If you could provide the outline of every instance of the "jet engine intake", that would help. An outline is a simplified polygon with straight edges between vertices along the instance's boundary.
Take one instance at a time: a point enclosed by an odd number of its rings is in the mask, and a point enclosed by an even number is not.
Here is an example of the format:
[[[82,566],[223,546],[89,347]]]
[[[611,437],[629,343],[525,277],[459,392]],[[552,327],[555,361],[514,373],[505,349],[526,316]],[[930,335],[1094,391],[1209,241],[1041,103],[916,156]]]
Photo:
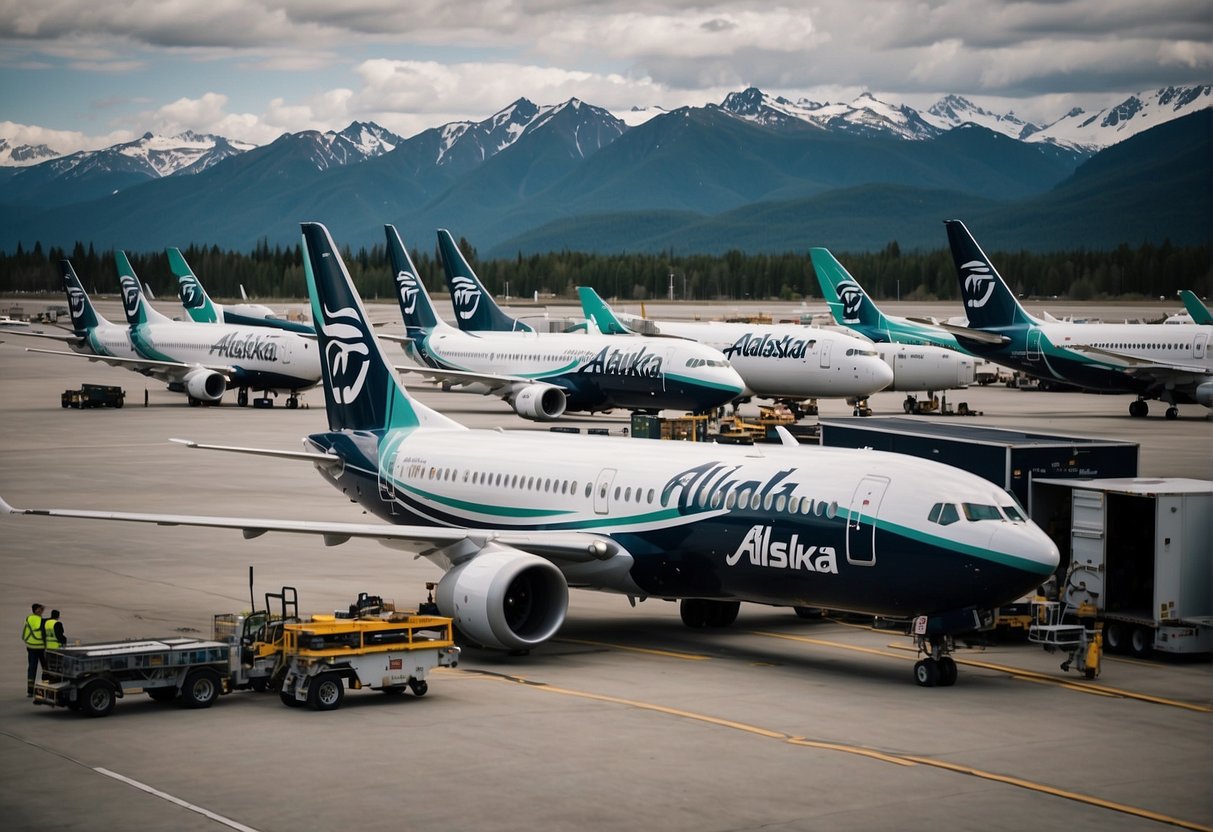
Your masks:
[[[1197,403],[1206,407],[1213,408],[1213,381],[1203,383],[1196,387],[1194,397]]]
[[[441,613],[454,619],[455,624],[465,636],[485,647],[509,650],[525,650],[544,642],[555,634],[563,624],[568,606],[568,588],[563,574],[550,562],[538,556],[507,547],[491,546],[448,571],[436,587],[436,602]]]
[[[517,414],[526,419],[538,421],[549,421],[559,418],[566,410],[567,398],[564,390],[556,385],[535,383],[521,387],[514,395],[510,402]]]
[[[193,398],[204,401],[218,401],[223,395],[227,388],[227,382],[223,375],[210,370],[199,368],[188,373],[183,380],[186,392]]]

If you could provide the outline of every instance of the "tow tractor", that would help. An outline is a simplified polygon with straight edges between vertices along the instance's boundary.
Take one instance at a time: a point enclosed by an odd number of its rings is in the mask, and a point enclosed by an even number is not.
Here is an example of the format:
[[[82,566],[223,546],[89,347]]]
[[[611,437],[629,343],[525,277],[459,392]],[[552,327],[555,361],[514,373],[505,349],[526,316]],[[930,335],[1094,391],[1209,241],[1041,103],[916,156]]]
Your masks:
[[[208,708],[219,695],[238,690],[277,691],[283,704],[331,711],[341,704],[346,689],[367,688],[397,695],[407,690],[420,697],[428,692],[428,672],[437,666],[456,667],[460,650],[454,643],[451,618],[396,611],[393,603],[362,593],[348,611],[299,617],[296,588],[284,586],[279,593],[265,593],[265,608],[251,612],[214,615],[212,640],[189,638],[146,639],[83,645],[45,651],[45,677],[35,685],[33,703],[39,705],[68,707],[94,717],[109,715],[119,698],[142,692],[157,701],[178,701],[187,708]]]

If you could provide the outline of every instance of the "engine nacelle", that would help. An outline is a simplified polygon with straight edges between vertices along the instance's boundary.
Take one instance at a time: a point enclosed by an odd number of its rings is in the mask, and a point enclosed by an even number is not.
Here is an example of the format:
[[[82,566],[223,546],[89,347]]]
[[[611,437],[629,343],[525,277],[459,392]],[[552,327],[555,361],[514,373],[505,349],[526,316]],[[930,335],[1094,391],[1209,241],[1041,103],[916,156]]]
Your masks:
[[[932,346],[917,346],[897,344],[877,344],[882,359],[894,370],[894,381],[884,390],[893,391],[935,391],[967,386],[975,381],[976,363],[973,358],[954,351]]]
[[[223,395],[227,388],[226,379],[220,374],[213,371],[199,368],[188,373],[184,379],[185,391],[193,398],[204,401],[218,401]]]
[[[436,602],[441,613],[453,619],[457,627],[472,640],[486,647],[510,650],[525,650],[544,642],[557,632],[565,619],[568,602],[568,587],[563,575],[552,563],[537,556],[507,547],[490,547],[447,572],[436,587]]]
[[[1205,382],[1197,386],[1194,396],[1197,403],[1206,407],[1213,407],[1213,381],[1209,382]]]
[[[567,399],[564,389],[554,385],[536,383],[524,386],[515,393],[511,403],[517,414],[524,418],[539,421],[545,421],[557,419],[566,411]]]

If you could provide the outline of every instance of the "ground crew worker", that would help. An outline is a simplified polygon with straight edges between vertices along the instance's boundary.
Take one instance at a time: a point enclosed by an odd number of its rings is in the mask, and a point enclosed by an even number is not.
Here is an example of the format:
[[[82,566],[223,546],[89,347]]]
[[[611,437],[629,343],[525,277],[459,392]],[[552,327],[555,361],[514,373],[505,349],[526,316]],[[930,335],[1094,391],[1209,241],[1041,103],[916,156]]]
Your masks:
[[[39,603],[33,603],[31,607],[32,613],[25,619],[22,636],[27,648],[28,663],[27,682],[27,697],[32,697],[39,664],[42,660],[45,642],[42,613],[45,607]]]
[[[67,646],[63,625],[60,619],[60,610],[53,609],[49,617],[43,620],[45,649],[58,649]],[[44,657],[44,669],[45,667],[45,655]]]

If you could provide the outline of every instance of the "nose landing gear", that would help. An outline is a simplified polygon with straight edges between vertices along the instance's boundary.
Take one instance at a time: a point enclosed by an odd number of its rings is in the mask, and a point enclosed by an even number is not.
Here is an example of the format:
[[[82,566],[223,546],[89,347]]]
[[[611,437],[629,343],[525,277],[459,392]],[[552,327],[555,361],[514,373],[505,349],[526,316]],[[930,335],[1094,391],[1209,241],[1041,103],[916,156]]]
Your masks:
[[[915,681],[919,686],[930,687],[936,686],[947,687],[955,684],[958,677],[957,664],[950,654],[954,648],[952,636],[942,635],[929,636],[923,635],[915,635],[916,647],[925,657],[917,661],[914,666]]]

